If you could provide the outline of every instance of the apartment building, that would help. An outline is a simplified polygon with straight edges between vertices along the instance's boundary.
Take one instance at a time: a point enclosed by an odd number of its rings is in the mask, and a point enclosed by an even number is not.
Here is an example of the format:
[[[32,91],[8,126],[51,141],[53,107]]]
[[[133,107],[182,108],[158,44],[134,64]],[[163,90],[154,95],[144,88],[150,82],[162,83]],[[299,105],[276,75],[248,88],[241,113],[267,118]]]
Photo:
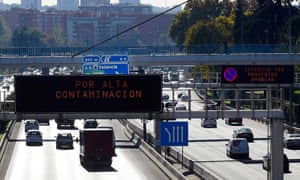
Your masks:
[[[120,4],[118,5],[109,5],[85,7],[81,6],[79,10],[75,11],[57,10],[40,11],[36,10],[28,10],[19,8],[15,8],[2,12],[2,15],[12,30],[19,26],[33,27],[47,34],[54,35],[54,32],[58,29],[61,31],[69,44],[73,44],[87,46],[100,42],[125,30],[154,16],[152,12],[151,6],[139,5]],[[175,14],[167,14],[162,16],[129,31],[124,32],[119,36],[112,39],[103,45],[109,46],[116,45],[120,46],[153,45],[162,34],[167,34],[169,25],[170,25]]]

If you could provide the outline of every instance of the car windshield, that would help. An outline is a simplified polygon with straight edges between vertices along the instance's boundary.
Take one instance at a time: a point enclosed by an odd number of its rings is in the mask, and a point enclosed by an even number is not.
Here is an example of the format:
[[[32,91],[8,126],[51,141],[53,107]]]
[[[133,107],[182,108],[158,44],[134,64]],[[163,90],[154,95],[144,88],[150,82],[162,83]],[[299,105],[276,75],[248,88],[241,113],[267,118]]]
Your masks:
[[[27,133],[29,134],[27,135],[36,135],[40,136],[41,135],[39,131],[31,131]]]
[[[300,134],[290,134],[289,137],[300,137]]]
[[[243,133],[252,133],[251,129],[247,128],[242,128],[238,130],[240,131],[238,132]]]
[[[62,137],[63,139],[63,137],[67,138],[72,137],[71,134],[59,134],[58,137]]]
[[[209,118],[206,120],[211,120],[212,121],[217,120],[213,118]]]

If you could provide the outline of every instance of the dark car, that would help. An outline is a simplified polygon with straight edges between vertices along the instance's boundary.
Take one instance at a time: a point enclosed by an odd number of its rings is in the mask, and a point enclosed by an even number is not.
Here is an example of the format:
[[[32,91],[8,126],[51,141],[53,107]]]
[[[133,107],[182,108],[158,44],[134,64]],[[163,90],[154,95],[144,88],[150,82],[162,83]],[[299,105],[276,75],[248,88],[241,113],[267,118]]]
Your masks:
[[[246,138],[248,142],[253,142],[254,140],[254,136],[252,130],[249,128],[244,127],[233,131],[233,133],[232,137],[235,138]]]
[[[242,120],[243,122],[242,118],[229,118],[225,119],[225,124],[234,125],[232,124],[238,125],[242,125]]]
[[[36,130],[39,130],[39,126],[38,121],[34,119],[29,119],[31,120],[25,120],[25,132],[28,132],[28,130],[34,130],[32,129]]]
[[[56,137],[56,148],[58,149],[60,148],[73,149],[73,137],[71,133],[59,133]]]
[[[167,108],[171,108],[176,107],[177,103],[177,101],[173,100],[174,101],[169,101],[165,103],[165,107]]]
[[[167,94],[163,94],[162,97],[162,101],[168,101],[169,99],[169,95]]]
[[[211,104],[206,104],[208,105],[204,106],[204,110],[216,110],[217,108],[216,104],[209,103]]]
[[[35,129],[31,129],[27,131],[26,138],[26,145],[43,145],[42,133],[39,130]]]
[[[263,169],[268,171],[270,170],[271,162],[271,156],[269,152],[267,155],[263,156],[263,163],[262,165]],[[283,167],[284,173],[288,173],[290,172],[289,167],[289,161],[286,154],[283,154]]]
[[[98,123],[96,119],[87,119],[86,121],[85,119],[84,128],[97,128],[98,127]]]
[[[300,134],[287,134],[284,136],[283,145],[284,143],[284,147],[292,149],[300,149]]]

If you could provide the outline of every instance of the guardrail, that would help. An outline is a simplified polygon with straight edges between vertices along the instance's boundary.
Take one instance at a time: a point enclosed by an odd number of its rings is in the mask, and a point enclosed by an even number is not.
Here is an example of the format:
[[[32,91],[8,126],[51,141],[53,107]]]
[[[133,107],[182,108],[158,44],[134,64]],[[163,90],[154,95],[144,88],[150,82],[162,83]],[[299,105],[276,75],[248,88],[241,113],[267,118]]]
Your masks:
[[[15,125],[16,121],[10,121],[8,126],[3,135],[1,140],[0,141],[0,164],[2,161],[4,156],[8,143],[9,138]]]
[[[225,47],[225,45],[213,44],[209,44],[207,45],[197,45],[187,46],[177,45],[155,46],[118,46],[106,46],[96,47],[84,53],[87,54],[116,54],[139,55],[165,55],[188,54],[203,54],[244,53],[300,53],[300,45],[294,45],[290,48],[285,44],[242,44],[230,45],[230,44]],[[2,47],[0,50],[0,55],[3,56],[71,56],[76,53],[86,49],[86,47]]]
[[[156,142],[155,143],[155,138],[151,133],[147,133],[146,136],[145,141],[150,145],[147,145],[147,151],[151,151],[152,154],[156,154],[157,157],[159,154],[160,160],[161,162],[166,165],[166,166],[169,170],[174,172],[174,173],[178,178],[179,179],[183,179],[181,174],[172,167],[172,165],[168,163],[162,158],[163,154],[160,153],[164,152],[168,152],[167,156],[169,156],[173,158],[178,162],[182,162],[182,165],[188,169],[189,171],[194,173],[198,176],[204,179],[210,180],[214,180],[223,179],[211,171],[204,167],[200,165],[193,163],[195,162],[188,157],[180,152],[175,150],[175,149],[168,147],[162,147],[161,152],[157,151],[154,151]],[[126,126],[129,130],[134,132],[138,138],[142,141],[143,133],[142,129],[129,121],[125,120],[121,120]],[[143,140],[144,144],[146,143]],[[168,148],[168,150],[165,149]]]

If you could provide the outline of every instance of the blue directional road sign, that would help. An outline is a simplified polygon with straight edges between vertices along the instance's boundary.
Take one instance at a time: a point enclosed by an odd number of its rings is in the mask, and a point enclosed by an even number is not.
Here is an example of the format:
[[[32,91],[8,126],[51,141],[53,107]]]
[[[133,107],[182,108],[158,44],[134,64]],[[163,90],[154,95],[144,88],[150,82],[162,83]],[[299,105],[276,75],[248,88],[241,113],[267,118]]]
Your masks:
[[[106,74],[129,74],[129,66],[126,62],[126,64],[113,64],[109,63],[111,64],[98,64],[98,71],[103,71],[105,75]]]
[[[82,63],[96,63],[100,62],[100,56],[96,55],[90,55],[86,56],[83,56],[82,61]]]
[[[82,73],[85,74],[104,74],[104,71],[103,70],[99,70],[98,65],[99,64],[83,64],[82,67]]]
[[[188,146],[188,122],[184,121],[185,122],[181,122],[175,121],[177,122],[161,122],[160,125],[160,137],[161,135],[160,141],[160,145],[163,146]]]
[[[104,63],[120,63],[118,62],[125,63],[125,62],[129,63],[129,59],[128,56],[124,55],[112,56],[108,56],[105,55],[101,56],[101,61]]]

